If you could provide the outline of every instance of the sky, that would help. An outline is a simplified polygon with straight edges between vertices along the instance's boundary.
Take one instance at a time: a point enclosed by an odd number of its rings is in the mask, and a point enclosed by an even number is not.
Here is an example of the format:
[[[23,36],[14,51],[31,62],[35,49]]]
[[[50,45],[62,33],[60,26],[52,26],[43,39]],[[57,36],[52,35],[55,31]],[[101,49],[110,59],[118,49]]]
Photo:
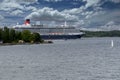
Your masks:
[[[66,21],[68,25],[73,25],[77,27],[89,28],[93,28],[112,29],[120,29],[120,0],[0,0],[0,26],[12,26],[17,24],[15,23],[23,24],[25,19],[30,19],[32,24],[33,24],[36,22],[43,24],[50,25],[61,25]]]

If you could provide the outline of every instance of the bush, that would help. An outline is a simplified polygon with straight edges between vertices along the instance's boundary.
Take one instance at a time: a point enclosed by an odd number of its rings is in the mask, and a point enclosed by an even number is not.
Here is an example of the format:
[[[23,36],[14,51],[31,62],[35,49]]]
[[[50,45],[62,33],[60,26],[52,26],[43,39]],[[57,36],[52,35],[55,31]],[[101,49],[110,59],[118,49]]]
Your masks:
[[[3,28],[5,29],[0,29],[0,41],[2,41],[4,43],[19,43],[20,41],[20,40],[24,42],[33,42],[31,43],[38,42],[42,42],[43,40],[41,38],[39,33],[32,33],[28,30],[25,30],[21,32],[19,31],[15,31],[14,29],[10,29],[6,27]]]
[[[34,38],[33,41],[36,42],[40,42],[41,40],[40,34],[38,33],[33,33]]]
[[[0,42],[2,39],[2,35],[3,31],[4,30],[0,29]]]
[[[24,40],[26,42],[31,42],[32,36],[31,32],[29,30],[26,30],[22,31],[21,35],[22,33],[22,40]]]
[[[9,43],[10,42],[9,39],[9,28],[5,27],[4,26],[4,31],[2,33],[2,37],[3,43]]]
[[[9,42],[11,42],[15,41],[15,30],[14,29],[10,29],[9,32]]]

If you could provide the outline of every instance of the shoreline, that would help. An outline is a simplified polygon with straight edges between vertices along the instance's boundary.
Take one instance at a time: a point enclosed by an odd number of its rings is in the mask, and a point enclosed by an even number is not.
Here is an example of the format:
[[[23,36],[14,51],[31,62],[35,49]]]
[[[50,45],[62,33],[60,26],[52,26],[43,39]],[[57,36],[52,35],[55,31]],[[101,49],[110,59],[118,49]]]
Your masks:
[[[15,45],[27,45],[40,44],[53,44],[53,41],[46,41],[42,42],[30,43],[24,42],[26,43],[0,43],[0,46],[4,46]]]

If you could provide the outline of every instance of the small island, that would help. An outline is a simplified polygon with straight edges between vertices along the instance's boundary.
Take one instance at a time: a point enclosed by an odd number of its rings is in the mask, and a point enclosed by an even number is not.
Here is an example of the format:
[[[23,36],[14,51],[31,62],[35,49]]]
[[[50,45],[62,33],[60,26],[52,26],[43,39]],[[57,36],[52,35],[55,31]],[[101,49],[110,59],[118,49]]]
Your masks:
[[[40,34],[35,32],[33,33],[28,30],[18,31],[15,30],[11,28],[5,27],[4,28],[0,28],[0,45],[15,45],[20,44],[18,45],[23,44],[33,44],[48,43],[52,43],[52,41],[46,41],[41,38]]]

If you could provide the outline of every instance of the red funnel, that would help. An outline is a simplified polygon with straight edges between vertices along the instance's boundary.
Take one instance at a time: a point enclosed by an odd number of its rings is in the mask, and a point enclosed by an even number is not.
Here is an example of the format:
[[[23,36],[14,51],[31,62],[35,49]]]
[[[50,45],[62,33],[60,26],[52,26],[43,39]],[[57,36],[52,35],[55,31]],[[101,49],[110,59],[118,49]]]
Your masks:
[[[30,19],[26,19],[24,24],[27,25],[31,24],[30,23]]]

